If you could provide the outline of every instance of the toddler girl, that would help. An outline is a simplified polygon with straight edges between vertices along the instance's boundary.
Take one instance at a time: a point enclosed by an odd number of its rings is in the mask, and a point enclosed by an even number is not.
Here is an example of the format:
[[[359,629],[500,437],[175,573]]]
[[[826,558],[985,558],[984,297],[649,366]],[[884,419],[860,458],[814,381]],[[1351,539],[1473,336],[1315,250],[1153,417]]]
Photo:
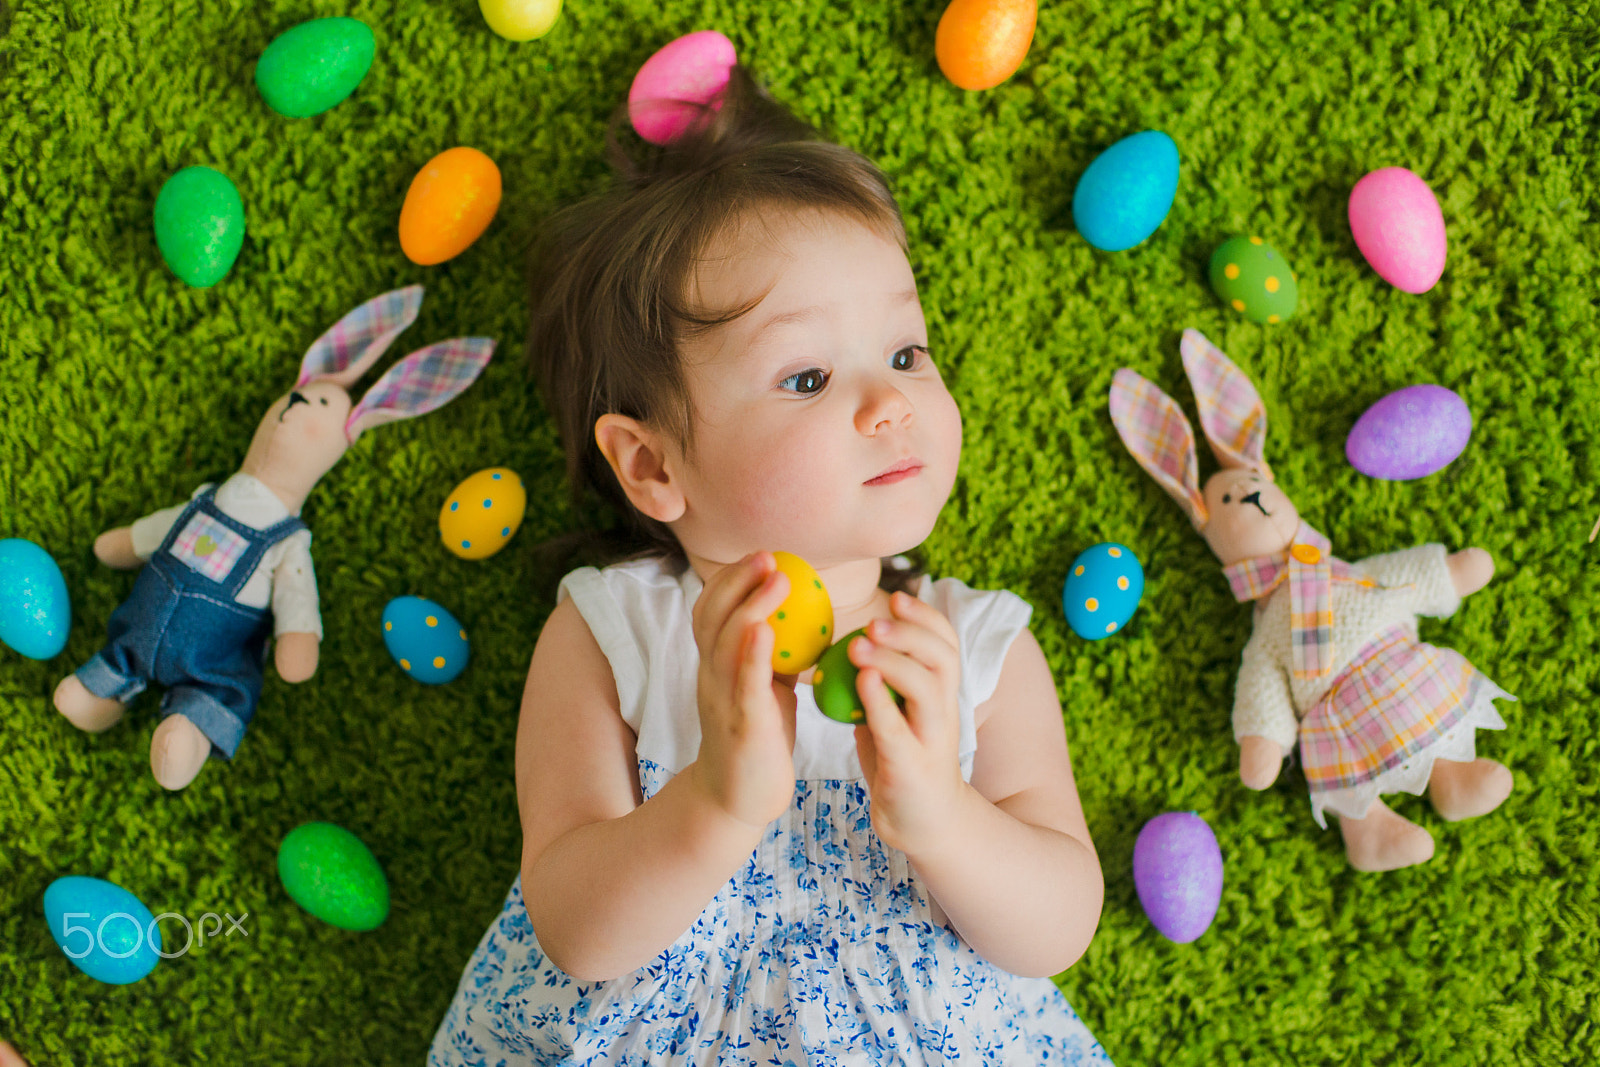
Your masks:
[[[467,967],[430,1051],[429,1064],[1040,1064],[1106,1062],[1104,1053],[1050,980],[1084,953],[1100,917],[1103,879],[1075,788],[1053,676],[1027,625],[1032,608],[1017,596],[895,566],[930,534],[957,476],[962,420],[931,355],[899,212],[880,171],[855,152],[823,141],[735,68],[728,89],[687,135],[636,163],[611,134],[614,188],[557,214],[536,257],[529,354],[564,442],[575,503],[592,489],[618,514],[637,551],[619,563],[566,573],[533,654],[517,735],[516,772],[524,844],[519,877]],[[792,551],[818,569],[834,605],[836,635],[872,624],[848,649],[868,718],[849,728],[820,714],[805,674],[774,675],[772,615],[789,589],[769,550]]]

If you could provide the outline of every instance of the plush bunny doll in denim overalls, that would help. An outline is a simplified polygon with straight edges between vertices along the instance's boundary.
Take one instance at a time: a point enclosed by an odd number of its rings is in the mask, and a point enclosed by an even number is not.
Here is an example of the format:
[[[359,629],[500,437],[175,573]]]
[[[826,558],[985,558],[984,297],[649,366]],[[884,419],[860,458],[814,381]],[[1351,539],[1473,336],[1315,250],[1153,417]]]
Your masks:
[[[119,721],[127,704],[152,681],[167,688],[151,746],[152,771],[162,786],[176,790],[190,783],[213,752],[232,758],[259,701],[268,635],[276,618],[275,665],[286,682],[306,681],[316,670],[321,629],[307,531],[299,516],[304,500],[365,428],[430,412],[457,396],[481,374],[496,344],[488,338],[457,338],[430,345],[401,359],[354,405],[348,392],[419,313],[423,287],[414,286],[380,295],[346,315],[309,348],[294,388],[272,405],[258,427],[240,470],[219,486],[203,485],[187,503],[103,534],[94,545],[99,560],[122,569],[144,565],[130,597],[111,615],[105,648],[57,686],[53,702],[63,715],[82,730],[99,733]]]

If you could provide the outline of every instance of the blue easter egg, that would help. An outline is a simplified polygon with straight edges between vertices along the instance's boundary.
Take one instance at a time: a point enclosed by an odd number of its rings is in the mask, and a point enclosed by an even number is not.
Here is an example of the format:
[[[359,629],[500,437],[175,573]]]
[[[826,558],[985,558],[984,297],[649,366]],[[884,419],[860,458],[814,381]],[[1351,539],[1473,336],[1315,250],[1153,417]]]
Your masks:
[[[1144,589],[1144,574],[1141,564],[1130,549],[1120,544],[1107,542],[1095,545],[1081,553],[1072,563],[1063,587],[1063,608],[1070,626],[1080,636],[1089,640],[1100,640],[1122,629],[1135,613]]]
[[[1173,140],[1163,132],[1151,130],[1135,134],[1114,143],[1092,161],[1077,183],[1073,200],[1073,217],[1078,230],[1093,247],[1108,251],[1120,251],[1136,246],[1152,235],[1165,219],[1173,203],[1179,179],[1179,153]]]
[[[384,611],[382,621],[385,644],[392,657],[413,678],[429,684],[444,684],[456,678],[467,665],[470,649],[466,633],[454,616],[436,602],[416,596],[402,596],[390,601]]]
[[[71,621],[70,604],[65,583],[59,567],[47,551],[27,539],[0,539],[0,641],[26,657],[41,660],[49,659],[61,652],[67,641]]]
[[[138,981],[150,972],[160,959],[161,935],[150,911],[129,891],[109,881],[85,876],[67,876],[52,881],[43,894],[43,909],[51,937],[74,964],[91,977],[108,984],[123,985]]]

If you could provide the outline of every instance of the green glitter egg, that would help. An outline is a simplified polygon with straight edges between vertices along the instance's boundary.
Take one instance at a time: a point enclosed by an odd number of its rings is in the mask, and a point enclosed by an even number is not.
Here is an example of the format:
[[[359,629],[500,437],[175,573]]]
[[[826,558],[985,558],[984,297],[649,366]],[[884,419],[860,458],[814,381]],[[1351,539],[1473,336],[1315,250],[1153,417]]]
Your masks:
[[[191,286],[205,288],[217,283],[228,274],[242,247],[246,226],[243,202],[231,180],[217,170],[203,166],[189,166],[177,172],[164,183],[156,199],[154,211],[154,233],[162,257],[176,275]]]
[[[812,677],[813,695],[819,709],[829,718],[844,724],[865,724],[866,714],[857,689],[858,668],[848,658],[848,646],[854,638],[866,636],[864,627],[850,633],[828,648],[817,661]],[[893,688],[885,683],[891,696],[904,708],[904,700]]]
[[[256,85],[270,108],[289,118],[309,117],[335,107],[351,94],[369,71],[375,52],[375,36],[366,24],[351,17],[316,18],[299,24],[276,37],[262,54],[255,72]]]
[[[1297,278],[1285,259],[1258,236],[1238,236],[1228,240],[1216,249],[1210,261],[1209,278],[1213,289],[1225,303],[1252,321],[1261,324],[1276,324],[1287,320],[1295,312],[1298,296]]]
[[[384,922],[389,910],[389,893],[385,875],[372,853],[357,837],[340,827],[324,822],[308,822],[291,831],[280,844],[278,863],[280,877],[290,897],[313,916],[342,929],[361,931],[372,930]]]

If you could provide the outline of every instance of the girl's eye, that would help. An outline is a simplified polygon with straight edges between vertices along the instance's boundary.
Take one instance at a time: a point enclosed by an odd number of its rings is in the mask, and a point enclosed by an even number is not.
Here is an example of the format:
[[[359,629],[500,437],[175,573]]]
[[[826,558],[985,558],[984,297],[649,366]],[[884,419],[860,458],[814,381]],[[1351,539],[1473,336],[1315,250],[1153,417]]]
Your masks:
[[[779,383],[780,387],[789,387],[792,382],[794,391],[802,395],[810,395],[819,392],[827,382],[831,375],[819,368],[810,368],[784,379]],[[897,370],[908,371],[916,369],[919,365],[918,355],[926,356],[929,349],[920,345],[911,345],[897,351],[891,358],[891,366]]]
[[[896,352],[892,358],[892,366],[898,370],[910,370],[915,369],[918,363],[918,354],[928,356],[928,349],[920,345],[910,345]]]
[[[810,368],[789,377],[779,383],[780,387],[786,386],[790,383],[796,383],[796,392],[806,395],[820,391],[827,379],[827,375],[819,368]]]

